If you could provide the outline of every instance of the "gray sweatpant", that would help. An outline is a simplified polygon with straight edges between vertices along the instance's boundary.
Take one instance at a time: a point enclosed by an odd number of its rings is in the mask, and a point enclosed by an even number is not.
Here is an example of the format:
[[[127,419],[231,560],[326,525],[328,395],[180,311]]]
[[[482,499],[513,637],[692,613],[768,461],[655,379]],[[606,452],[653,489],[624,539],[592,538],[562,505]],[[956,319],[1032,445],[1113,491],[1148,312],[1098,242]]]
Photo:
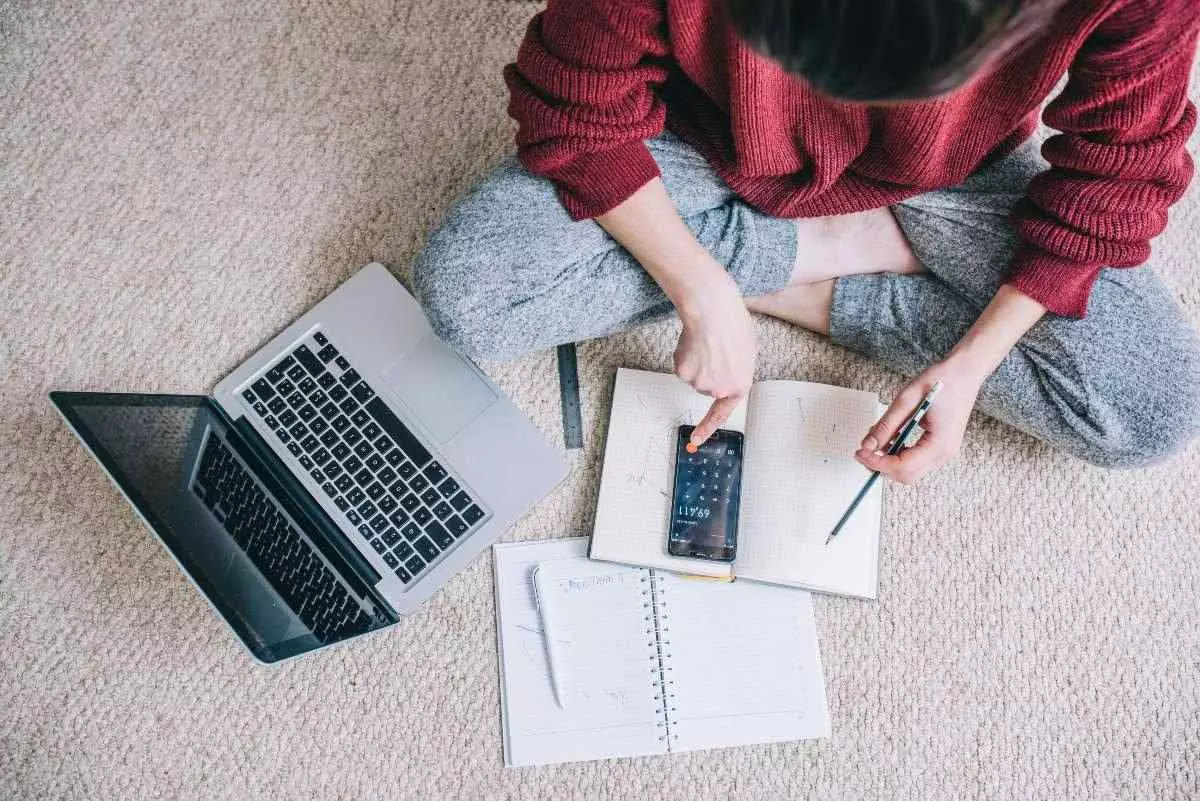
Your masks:
[[[658,319],[673,312],[668,299],[638,263],[594,221],[571,221],[549,182],[508,159],[456,206],[422,251],[414,268],[415,289],[440,337],[468,355],[497,359],[600,336]],[[1046,317],[1029,331],[983,386],[977,406],[985,413],[1092,462],[1109,466],[1134,466],[1154,461],[1179,449],[1200,427],[1200,343],[1171,295],[1149,268],[1105,269],[1095,285],[1085,320]],[[875,274],[846,277],[835,281],[830,338],[910,375],[945,355],[998,290],[1017,242],[1007,217],[1032,177],[1047,167],[1032,140],[1004,159],[975,173],[962,186],[930,192],[891,207],[916,256],[930,272],[922,275]],[[760,213],[741,202],[695,151],[671,134],[648,141],[670,195],[693,234],[730,272],[746,297],[774,291],[786,285],[796,256],[795,224]]]

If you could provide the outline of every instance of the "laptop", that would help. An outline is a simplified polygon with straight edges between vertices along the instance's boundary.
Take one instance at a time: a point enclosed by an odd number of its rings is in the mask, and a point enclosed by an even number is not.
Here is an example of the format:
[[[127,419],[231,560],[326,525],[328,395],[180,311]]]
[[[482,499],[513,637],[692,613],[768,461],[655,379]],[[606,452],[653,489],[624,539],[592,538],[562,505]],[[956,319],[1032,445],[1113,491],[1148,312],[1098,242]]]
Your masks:
[[[564,453],[545,438],[482,372],[437,339],[417,302],[381,264],[369,264],[278,335],[217,385],[212,396],[53,392],[50,399],[155,534],[255,658],[268,664],[390,626],[419,606],[493,542],[568,474]]]

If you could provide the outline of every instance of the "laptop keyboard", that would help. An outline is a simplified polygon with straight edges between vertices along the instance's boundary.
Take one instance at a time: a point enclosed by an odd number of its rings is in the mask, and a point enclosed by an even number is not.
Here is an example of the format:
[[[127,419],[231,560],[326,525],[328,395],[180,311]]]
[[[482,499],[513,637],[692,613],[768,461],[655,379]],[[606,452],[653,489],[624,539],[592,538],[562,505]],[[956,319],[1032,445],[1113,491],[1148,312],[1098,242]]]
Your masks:
[[[372,620],[338,578],[314,551],[313,547],[278,509],[224,442],[211,434],[207,440],[191,489],[213,513],[288,605],[320,641],[329,642],[371,628]]]
[[[488,514],[394,413],[322,332],[317,332],[277,362],[241,393],[243,398],[317,482],[350,524],[361,533],[401,581],[407,585],[461,538],[480,526]]]

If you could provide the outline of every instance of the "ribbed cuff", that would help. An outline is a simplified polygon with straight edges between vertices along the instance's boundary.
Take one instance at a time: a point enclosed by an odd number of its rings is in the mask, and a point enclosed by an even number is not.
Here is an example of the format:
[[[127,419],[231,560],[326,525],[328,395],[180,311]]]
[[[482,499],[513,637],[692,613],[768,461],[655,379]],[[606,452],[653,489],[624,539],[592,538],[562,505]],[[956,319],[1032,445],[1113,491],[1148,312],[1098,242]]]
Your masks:
[[[624,144],[614,149],[582,154],[574,158],[567,164],[552,171],[547,175],[556,185],[562,203],[573,219],[580,220],[596,217],[613,209],[660,173],[658,166],[643,141],[638,140]]]
[[[1080,319],[1086,316],[1088,302],[1094,282],[1104,266],[1076,262],[1056,256],[1028,245],[1024,245],[1019,248],[1012,261],[1012,277],[1007,283],[1043,304],[1049,312],[1062,316]]]

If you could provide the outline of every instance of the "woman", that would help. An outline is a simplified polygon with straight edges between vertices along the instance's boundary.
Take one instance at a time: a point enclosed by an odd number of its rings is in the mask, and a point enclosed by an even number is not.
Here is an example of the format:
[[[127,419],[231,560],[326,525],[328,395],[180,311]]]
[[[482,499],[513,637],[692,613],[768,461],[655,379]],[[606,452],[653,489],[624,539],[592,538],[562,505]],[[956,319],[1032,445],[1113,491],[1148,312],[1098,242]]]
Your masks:
[[[413,274],[419,294],[438,333],[466,353],[499,358],[628,328],[676,310],[683,324],[674,362],[679,377],[715,399],[695,438],[710,436],[750,388],[757,351],[750,311],[768,314],[808,328],[915,377],[864,439],[856,458],[897,481],[912,482],[957,454],[972,407],[1092,462],[1112,466],[1136,466],[1170,455],[1194,435],[1200,419],[1200,343],[1167,290],[1143,263],[1193,171],[1184,145],[1197,116],[1185,93],[1200,23],[1200,4],[1189,0],[632,0],[554,0],[531,22],[515,63],[506,69],[519,152],[455,208],[419,258]],[[945,384],[919,445],[895,457],[880,451],[931,385],[940,378]],[[1041,105],[1066,71],[1070,79],[1043,117],[1058,133],[1039,150],[1031,140]]]

